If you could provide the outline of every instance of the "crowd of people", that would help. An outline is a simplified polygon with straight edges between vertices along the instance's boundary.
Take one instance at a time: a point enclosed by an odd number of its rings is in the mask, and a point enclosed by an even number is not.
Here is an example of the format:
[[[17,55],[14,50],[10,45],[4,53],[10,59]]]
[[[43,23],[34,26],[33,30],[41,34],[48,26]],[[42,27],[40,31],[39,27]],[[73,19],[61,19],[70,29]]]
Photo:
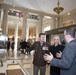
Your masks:
[[[61,45],[60,37],[58,35],[54,35],[50,45],[49,43],[48,43],[44,41],[45,39],[45,35],[44,33],[40,33],[39,36],[39,41],[35,41],[31,46],[31,44],[28,40],[26,43],[25,39],[20,41],[19,39],[18,42],[18,47],[19,51],[21,49],[24,54],[27,52],[30,54],[30,51],[34,50],[35,51],[33,61],[33,75],[38,75],[39,69],[40,71],[40,75],[45,75],[46,73],[46,69],[49,65],[50,67],[50,75],[75,75],[76,73],[76,43],[75,34],[75,30],[70,28],[66,29],[64,31],[64,36],[66,43],[66,45],[62,44]],[[8,44],[7,49],[8,51],[10,47],[9,46],[10,46],[9,39],[8,40]],[[12,45],[14,45],[14,40],[12,40]],[[11,46],[12,49],[15,49],[13,48],[15,47]]]
[[[27,43],[25,39],[19,40],[21,39],[18,39],[17,46],[17,50],[21,52],[19,53],[21,53],[25,54],[26,52],[26,48],[27,50],[31,45],[31,40],[29,39],[28,38]],[[12,52],[12,55],[14,53],[15,41],[14,39],[9,39],[8,37],[7,46],[7,52],[9,56],[9,51],[11,48]],[[31,54],[30,53],[30,50],[29,52],[26,53]]]

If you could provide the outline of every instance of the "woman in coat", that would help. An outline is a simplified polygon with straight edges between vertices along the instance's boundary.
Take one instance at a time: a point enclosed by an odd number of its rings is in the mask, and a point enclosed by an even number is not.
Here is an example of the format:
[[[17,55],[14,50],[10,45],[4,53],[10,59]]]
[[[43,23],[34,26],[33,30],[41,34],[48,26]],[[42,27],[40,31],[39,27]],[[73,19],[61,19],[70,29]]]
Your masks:
[[[54,57],[60,59],[61,55],[62,50],[63,52],[64,46],[65,45],[61,45],[60,41],[60,37],[58,35],[54,35],[54,36],[51,43],[50,52],[52,53]],[[50,66],[50,75],[60,75],[60,68],[52,66]]]

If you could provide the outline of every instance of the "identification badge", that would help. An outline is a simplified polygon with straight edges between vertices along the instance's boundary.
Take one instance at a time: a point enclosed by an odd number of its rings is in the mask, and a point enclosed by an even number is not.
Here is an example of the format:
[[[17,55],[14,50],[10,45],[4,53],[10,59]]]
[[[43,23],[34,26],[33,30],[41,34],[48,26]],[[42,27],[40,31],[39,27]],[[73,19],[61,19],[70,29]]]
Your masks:
[[[48,47],[45,47],[45,50],[48,50]]]
[[[44,46],[41,48],[44,50],[48,50],[48,47]]]
[[[44,51],[46,49],[44,45],[42,48]]]

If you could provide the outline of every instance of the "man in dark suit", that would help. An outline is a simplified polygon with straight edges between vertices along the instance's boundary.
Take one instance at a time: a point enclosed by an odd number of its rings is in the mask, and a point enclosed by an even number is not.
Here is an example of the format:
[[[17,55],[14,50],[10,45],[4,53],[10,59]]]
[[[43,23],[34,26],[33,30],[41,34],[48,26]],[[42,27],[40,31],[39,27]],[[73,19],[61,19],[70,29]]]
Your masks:
[[[70,29],[66,29],[64,32],[64,37],[67,43],[68,43],[64,49],[61,56],[61,59],[58,59],[54,58],[52,54],[50,55],[46,54],[44,57],[45,60],[47,61],[47,60],[51,61],[51,65],[54,66],[61,68],[60,69],[60,75],[76,75],[76,45],[75,32],[73,29],[69,28]]]

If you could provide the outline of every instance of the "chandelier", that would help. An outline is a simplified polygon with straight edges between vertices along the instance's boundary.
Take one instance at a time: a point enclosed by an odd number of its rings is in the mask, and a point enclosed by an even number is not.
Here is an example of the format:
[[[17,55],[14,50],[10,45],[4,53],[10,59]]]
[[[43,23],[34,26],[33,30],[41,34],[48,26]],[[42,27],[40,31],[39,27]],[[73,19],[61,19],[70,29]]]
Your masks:
[[[63,7],[59,7],[60,3],[59,0],[58,0],[58,4],[57,2],[58,7],[56,7],[53,9],[57,14],[61,14],[59,13],[61,12],[65,9]]]

